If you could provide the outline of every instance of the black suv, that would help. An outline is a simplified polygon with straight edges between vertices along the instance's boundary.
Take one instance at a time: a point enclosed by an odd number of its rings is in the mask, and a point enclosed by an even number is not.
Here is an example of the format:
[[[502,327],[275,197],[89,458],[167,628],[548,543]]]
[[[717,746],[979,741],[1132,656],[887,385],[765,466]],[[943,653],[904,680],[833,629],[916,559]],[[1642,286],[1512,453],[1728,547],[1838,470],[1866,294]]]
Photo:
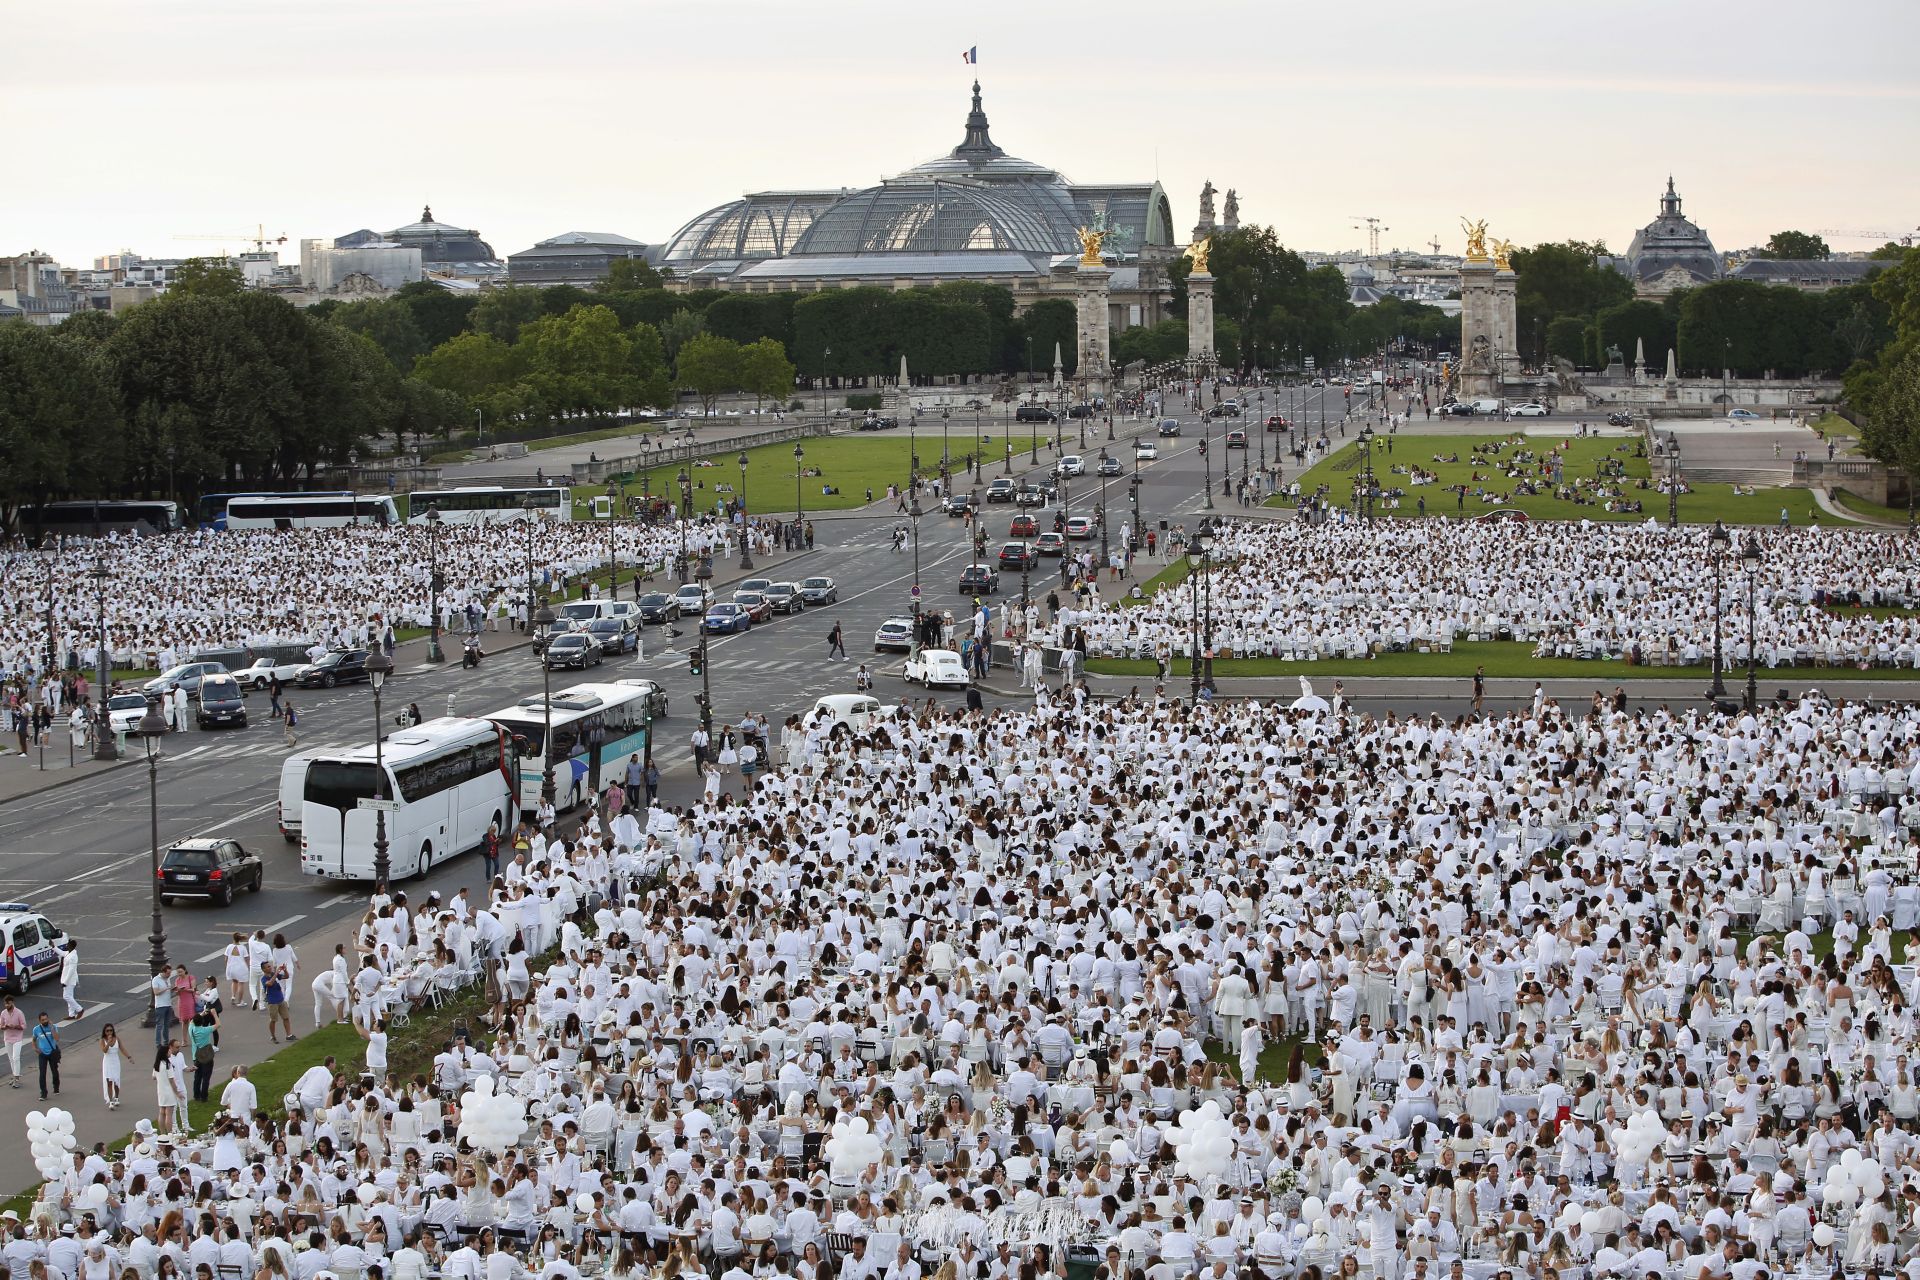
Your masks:
[[[231,675],[210,675],[201,680],[196,719],[198,728],[205,730],[224,724],[244,728],[248,722],[244,690]]]
[[[985,496],[986,503],[1009,503],[1013,501],[1017,490],[1017,483],[1011,477],[1000,477],[993,480],[988,486]]]
[[[1037,404],[1023,404],[1016,409],[1015,420],[1023,422],[1054,422],[1057,416],[1045,406]]]
[[[222,906],[228,906],[242,888],[257,893],[263,888],[264,864],[259,857],[247,851],[235,840],[202,838],[181,841],[169,848],[163,857],[159,873],[161,902],[166,905],[175,897],[205,897]]]
[[[637,603],[640,619],[643,623],[663,623],[676,620],[681,616],[681,608],[675,597],[661,592],[650,592],[641,596]]]
[[[340,684],[366,680],[369,678],[365,668],[368,653],[367,649],[336,649],[325,654],[319,661],[304,668],[298,678],[299,685],[306,688],[317,687],[332,688]]]

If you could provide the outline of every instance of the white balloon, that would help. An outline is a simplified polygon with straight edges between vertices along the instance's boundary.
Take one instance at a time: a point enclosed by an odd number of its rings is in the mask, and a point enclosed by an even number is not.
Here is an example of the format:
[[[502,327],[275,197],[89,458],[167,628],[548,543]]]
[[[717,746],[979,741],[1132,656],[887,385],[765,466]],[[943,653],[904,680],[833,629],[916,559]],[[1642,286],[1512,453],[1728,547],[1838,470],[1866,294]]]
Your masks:
[[[1840,1164],[1850,1173],[1862,1164],[1862,1156],[1858,1148],[1849,1147],[1843,1153]]]
[[[1310,1223],[1324,1216],[1325,1212],[1325,1205],[1323,1200],[1316,1196],[1308,1196],[1302,1201],[1301,1212],[1301,1217]]]
[[[592,1195],[587,1193],[582,1193],[576,1198],[575,1207],[580,1214],[591,1215],[596,1209],[596,1204]]]
[[[378,1187],[371,1183],[364,1183],[356,1188],[355,1194],[356,1198],[362,1206],[372,1204],[380,1192]]]
[[[1815,1244],[1822,1248],[1830,1247],[1834,1242],[1836,1235],[1834,1227],[1829,1223],[1821,1222],[1813,1226],[1812,1237]]]

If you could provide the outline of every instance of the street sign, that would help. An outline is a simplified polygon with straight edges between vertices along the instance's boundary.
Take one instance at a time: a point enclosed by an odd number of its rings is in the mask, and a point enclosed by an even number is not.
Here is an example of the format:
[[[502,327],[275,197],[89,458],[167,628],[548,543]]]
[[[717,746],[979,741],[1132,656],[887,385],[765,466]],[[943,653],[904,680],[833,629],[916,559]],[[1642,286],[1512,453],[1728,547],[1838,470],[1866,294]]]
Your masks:
[[[401,807],[401,802],[396,800],[373,798],[362,798],[357,801],[356,807],[361,810],[397,813]]]
[[[911,589],[911,598],[917,600],[921,598],[921,588],[919,584],[914,584]]]

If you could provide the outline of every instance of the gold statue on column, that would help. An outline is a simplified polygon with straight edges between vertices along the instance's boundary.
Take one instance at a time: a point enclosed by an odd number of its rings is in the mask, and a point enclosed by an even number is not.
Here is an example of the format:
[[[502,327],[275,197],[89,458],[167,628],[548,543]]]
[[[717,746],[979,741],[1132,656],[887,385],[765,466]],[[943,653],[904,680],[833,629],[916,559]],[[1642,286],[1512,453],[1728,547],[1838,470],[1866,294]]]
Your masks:
[[[1489,261],[1486,238],[1487,220],[1471,221],[1463,217],[1460,222],[1467,237],[1467,246],[1466,261],[1473,263],[1481,263]]]
[[[1189,245],[1184,254],[1192,263],[1190,274],[1200,274],[1207,273],[1211,237],[1203,237]]]
[[[1081,265],[1097,266],[1102,265],[1101,246],[1107,231],[1084,227],[1078,229],[1078,235],[1083,248],[1083,253],[1080,261]]]
[[[1513,245],[1510,240],[1498,239],[1491,242],[1491,248],[1494,264],[1497,270],[1506,271],[1511,270],[1511,255],[1513,251]]]

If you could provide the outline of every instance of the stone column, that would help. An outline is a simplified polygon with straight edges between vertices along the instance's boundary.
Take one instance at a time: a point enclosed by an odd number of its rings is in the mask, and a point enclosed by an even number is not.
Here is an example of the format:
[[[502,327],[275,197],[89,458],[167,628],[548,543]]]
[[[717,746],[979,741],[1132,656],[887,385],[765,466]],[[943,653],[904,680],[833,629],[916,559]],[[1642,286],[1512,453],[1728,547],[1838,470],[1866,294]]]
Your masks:
[[[1218,362],[1215,347],[1214,320],[1213,277],[1210,273],[1198,272],[1190,275],[1187,280],[1189,347],[1189,360],[1198,365],[1211,366]]]
[[[1493,277],[1494,349],[1496,370],[1501,377],[1518,377],[1522,361],[1517,348],[1518,336],[1516,297],[1517,275],[1512,268],[1496,270]]]
[[[1090,395],[1106,395],[1110,375],[1110,270],[1104,266],[1083,264],[1078,267],[1078,376],[1087,386]]]
[[[1498,326],[1494,293],[1495,269],[1490,261],[1469,261],[1461,267],[1461,376],[1459,380],[1459,394],[1462,399],[1496,395],[1498,371]]]

